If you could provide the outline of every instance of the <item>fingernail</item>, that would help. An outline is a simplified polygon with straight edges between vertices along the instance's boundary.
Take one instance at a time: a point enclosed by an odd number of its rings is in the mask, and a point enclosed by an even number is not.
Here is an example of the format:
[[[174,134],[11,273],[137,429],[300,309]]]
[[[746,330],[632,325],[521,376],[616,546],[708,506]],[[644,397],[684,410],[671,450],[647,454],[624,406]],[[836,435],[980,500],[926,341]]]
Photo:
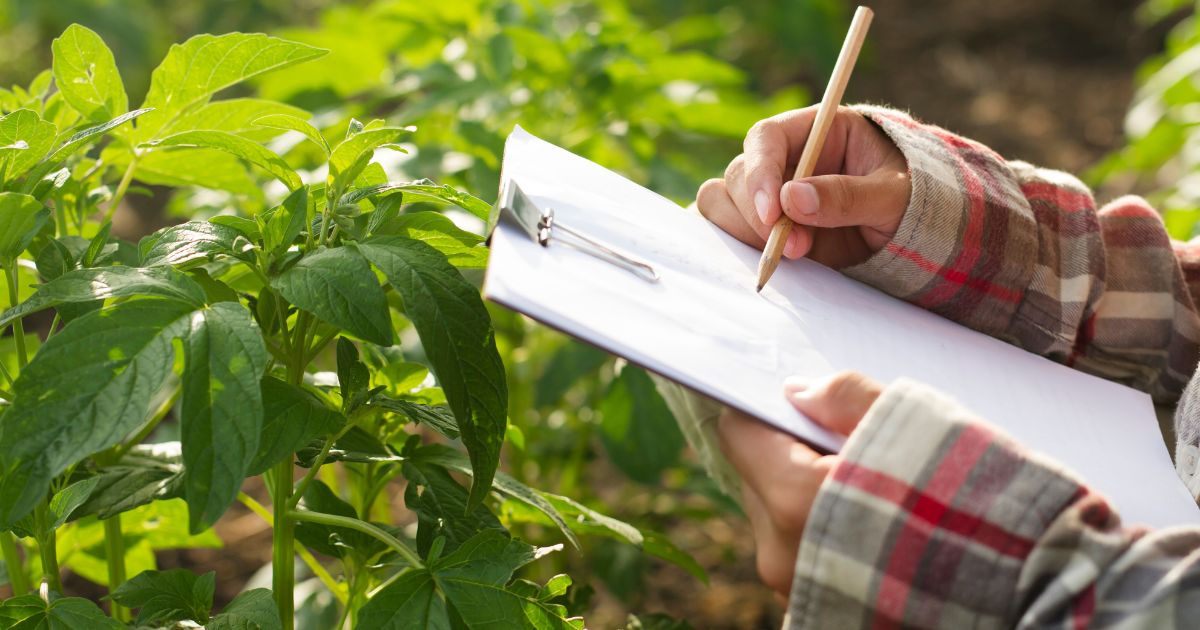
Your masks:
[[[754,200],[754,204],[758,215],[760,219],[764,224],[767,222],[769,213],[769,197],[765,191],[758,191],[755,195]]]
[[[816,214],[819,208],[819,198],[814,186],[810,184],[801,182],[788,182],[789,194],[792,208],[801,214],[808,215]]]
[[[788,235],[788,237],[784,247],[784,256],[790,259],[795,259],[800,257],[800,251],[799,234],[796,228],[794,228]]]

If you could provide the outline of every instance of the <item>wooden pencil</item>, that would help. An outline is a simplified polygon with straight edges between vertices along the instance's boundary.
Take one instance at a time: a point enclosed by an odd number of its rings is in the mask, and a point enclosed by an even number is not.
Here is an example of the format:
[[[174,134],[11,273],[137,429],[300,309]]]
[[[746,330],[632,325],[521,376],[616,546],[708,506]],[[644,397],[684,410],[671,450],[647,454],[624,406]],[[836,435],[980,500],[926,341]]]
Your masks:
[[[823,97],[819,105],[814,122],[796,169],[793,181],[812,176],[825,141],[873,17],[872,9],[862,6],[858,6]],[[778,266],[794,223],[785,215],[781,215],[770,234],[759,263],[757,291],[761,291]]]

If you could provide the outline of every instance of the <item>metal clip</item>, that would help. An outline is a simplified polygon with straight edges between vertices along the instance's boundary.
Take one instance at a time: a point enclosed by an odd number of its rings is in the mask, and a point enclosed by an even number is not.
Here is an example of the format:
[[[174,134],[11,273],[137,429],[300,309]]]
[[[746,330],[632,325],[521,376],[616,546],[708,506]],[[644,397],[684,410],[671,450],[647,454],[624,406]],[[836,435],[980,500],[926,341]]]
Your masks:
[[[540,209],[528,198],[514,181],[508,179],[503,182],[500,198],[500,221],[512,224],[520,228],[539,244],[547,248],[552,241],[574,248],[619,267],[649,282],[656,282],[661,278],[653,266],[631,255],[604,244],[575,230],[560,222],[556,222],[553,208]],[[569,235],[570,238],[562,238],[562,234]]]

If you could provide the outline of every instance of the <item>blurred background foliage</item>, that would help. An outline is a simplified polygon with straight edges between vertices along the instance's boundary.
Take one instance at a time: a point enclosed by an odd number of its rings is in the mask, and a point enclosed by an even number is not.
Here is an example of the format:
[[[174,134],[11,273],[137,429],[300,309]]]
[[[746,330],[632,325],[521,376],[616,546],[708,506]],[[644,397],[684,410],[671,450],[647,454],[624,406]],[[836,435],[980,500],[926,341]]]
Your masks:
[[[494,200],[504,139],[516,123],[685,204],[703,179],[720,175],[753,121],[810,102],[820,93],[840,45],[853,4],[840,0],[443,0],[212,0],[180,2],[145,0],[0,0],[0,86],[28,86],[50,62],[49,41],[74,21],[96,30],[113,49],[133,102],[141,102],[152,69],[171,44],[201,32],[261,31],[330,49],[322,60],[262,77],[248,90],[228,95],[276,98],[308,111],[321,129],[340,134],[352,117],[418,126],[409,154],[379,154],[390,180],[430,177]],[[1191,0],[1060,0],[876,0],[877,19],[846,99],[889,103],[992,145],[1006,155],[1084,174],[1107,195],[1141,191],[1161,205],[1175,236],[1189,236],[1200,214],[1200,30]],[[630,611],[664,611],[704,628],[778,627],[780,607],[757,582],[746,524],[692,460],[665,405],[643,372],[498,308],[492,310],[512,389],[505,470],[537,487],[578,500],[657,532],[690,555],[666,564],[625,543],[586,539],[582,553],[561,554],[546,576],[563,569],[590,587],[574,593],[592,628],[619,627]],[[144,181],[118,213],[115,231],[130,239],[181,217],[262,208],[279,190],[167,190]],[[158,565],[218,570],[226,602],[269,557],[258,517],[231,515],[216,526],[226,548],[157,549]],[[310,182],[325,177],[313,148],[288,133],[271,141]],[[536,542],[541,523],[514,504],[503,516]],[[644,548],[660,556],[678,553],[651,538]]]

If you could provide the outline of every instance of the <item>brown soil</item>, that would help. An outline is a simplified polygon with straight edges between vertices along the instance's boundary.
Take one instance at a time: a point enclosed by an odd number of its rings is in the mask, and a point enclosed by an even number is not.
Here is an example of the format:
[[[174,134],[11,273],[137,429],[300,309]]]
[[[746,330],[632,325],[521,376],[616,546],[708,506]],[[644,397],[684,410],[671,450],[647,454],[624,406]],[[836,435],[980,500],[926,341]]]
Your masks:
[[[1133,94],[1133,75],[1140,62],[1160,49],[1167,23],[1145,28],[1133,16],[1140,2],[1125,0],[971,0],[877,0],[871,3],[877,14],[869,37],[873,45],[865,71],[854,76],[849,90],[851,97],[890,104],[911,111],[914,115],[988,144],[1005,156],[1078,173],[1121,144],[1123,115]]]

